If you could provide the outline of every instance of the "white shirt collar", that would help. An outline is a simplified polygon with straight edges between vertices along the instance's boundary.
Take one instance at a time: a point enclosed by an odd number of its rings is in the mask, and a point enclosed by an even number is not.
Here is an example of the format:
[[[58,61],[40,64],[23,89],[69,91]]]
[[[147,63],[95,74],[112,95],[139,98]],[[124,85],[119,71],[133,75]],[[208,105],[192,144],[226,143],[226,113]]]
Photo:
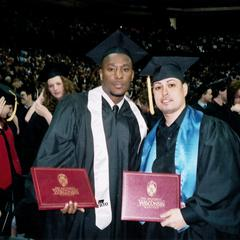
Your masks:
[[[203,108],[204,108],[208,105],[207,104],[202,102],[203,101],[198,100],[198,104]]]

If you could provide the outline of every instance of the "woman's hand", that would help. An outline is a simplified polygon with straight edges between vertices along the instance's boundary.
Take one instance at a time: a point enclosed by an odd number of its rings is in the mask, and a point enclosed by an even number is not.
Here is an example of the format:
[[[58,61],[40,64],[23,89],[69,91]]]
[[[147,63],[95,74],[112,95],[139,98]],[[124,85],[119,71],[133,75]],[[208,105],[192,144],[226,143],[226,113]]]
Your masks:
[[[15,115],[13,119],[14,120],[12,120],[15,125],[17,129],[17,135],[21,134],[20,133],[20,130],[19,123],[17,115]]]
[[[43,117],[50,112],[49,111],[43,104],[42,106],[42,103],[36,101],[35,104],[35,112],[39,115]]]
[[[40,94],[36,100],[36,102],[40,103],[41,104],[42,104],[44,100],[44,95],[43,97],[44,91],[44,90],[43,88]]]
[[[2,96],[0,99],[0,116],[6,103],[5,97]]]
[[[39,102],[36,101],[35,104],[35,112],[39,115],[45,118],[45,119],[48,123],[50,125],[52,118],[52,113],[43,105]]]
[[[240,114],[240,104],[236,104],[231,107],[231,111],[236,112],[239,114]]]

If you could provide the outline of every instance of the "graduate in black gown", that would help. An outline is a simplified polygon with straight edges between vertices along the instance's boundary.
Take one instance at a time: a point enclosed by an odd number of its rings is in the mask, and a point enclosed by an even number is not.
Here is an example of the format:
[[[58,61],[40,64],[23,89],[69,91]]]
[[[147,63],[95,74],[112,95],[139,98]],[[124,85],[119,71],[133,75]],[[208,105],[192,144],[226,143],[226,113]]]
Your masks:
[[[120,31],[116,31],[98,46],[87,54],[91,58],[101,65],[99,70],[102,85],[87,92],[75,94],[64,98],[58,105],[49,128],[43,140],[35,162],[34,166],[56,167],[86,168],[99,208],[87,209],[83,212],[76,210],[76,204],[69,202],[64,209],[55,211],[44,211],[45,217],[43,235],[43,239],[123,239],[127,237],[127,223],[121,220],[121,208],[122,174],[123,170],[137,170],[140,165],[138,154],[141,143],[147,132],[146,124],[137,106],[125,95],[134,76],[133,63],[145,56],[146,52],[135,44]],[[118,107],[117,113],[113,110]]]
[[[172,209],[160,215],[163,219],[161,223],[144,223],[144,239],[160,239],[164,240],[179,239],[189,239],[193,240],[204,239],[208,240],[233,239],[239,239],[240,223],[240,144],[239,138],[228,126],[224,121],[204,114],[194,109],[187,105],[185,100],[188,90],[188,86],[184,79],[184,73],[192,64],[196,62],[196,58],[186,57],[154,57],[143,70],[142,74],[152,76],[154,98],[157,106],[162,112],[163,116],[153,128],[144,141],[142,154],[141,171],[147,172],[170,173],[176,173],[181,175],[181,208]]]
[[[68,68],[65,64],[61,63],[46,63],[44,67],[40,73],[38,80],[43,86],[41,93],[36,100],[31,106],[28,110],[24,117],[25,125],[24,133],[22,135],[22,153],[21,153],[24,163],[24,174],[28,174],[33,163],[37,155],[40,145],[45,134],[48,128],[51,121],[52,116],[59,101],[61,101],[64,96],[71,94],[75,92],[75,88],[73,83],[67,78],[69,73]]]
[[[216,117],[225,121],[226,123],[228,120],[228,115],[227,96],[227,90],[229,83],[229,79],[227,78],[222,78],[211,83],[209,86],[212,90],[212,96],[213,96],[212,100],[207,106],[205,109],[204,113],[211,116]]]

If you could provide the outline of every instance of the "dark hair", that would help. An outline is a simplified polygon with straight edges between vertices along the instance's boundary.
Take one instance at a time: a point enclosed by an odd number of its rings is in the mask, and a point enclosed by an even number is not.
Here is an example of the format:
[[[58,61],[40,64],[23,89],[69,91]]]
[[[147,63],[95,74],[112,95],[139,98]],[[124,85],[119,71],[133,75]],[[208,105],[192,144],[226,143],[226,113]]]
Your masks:
[[[104,58],[111,54],[115,53],[120,54],[124,54],[128,56],[131,60],[131,61],[133,65],[133,61],[134,62],[132,57],[130,53],[127,49],[118,47],[114,47],[110,49],[105,52],[102,57],[101,61],[101,65],[102,65]]]
[[[27,95],[32,95],[32,98],[35,99],[36,97],[37,90],[36,87],[28,84],[24,84],[24,85],[20,87],[17,91],[19,94],[23,91],[26,92]]]
[[[236,80],[232,82],[229,86],[227,92],[227,98],[228,102],[227,100],[229,106],[232,107],[230,106],[234,105],[234,102],[235,96],[237,92],[240,88],[240,81],[238,80]]]
[[[226,77],[227,78],[223,78],[213,82],[213,83],[210,84],[210,88],[212,89],[212,94],[213,98],[217,97],[219,93],[219,91],[223,91],[227,89],[229,81],[230,80]]]

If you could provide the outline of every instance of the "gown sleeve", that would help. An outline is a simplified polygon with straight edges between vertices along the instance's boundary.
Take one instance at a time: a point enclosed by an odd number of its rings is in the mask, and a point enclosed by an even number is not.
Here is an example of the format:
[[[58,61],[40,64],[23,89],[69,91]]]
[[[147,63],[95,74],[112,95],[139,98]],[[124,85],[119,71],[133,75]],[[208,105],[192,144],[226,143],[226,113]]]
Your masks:
[[[240,226],[240,161],[240,141],[237,135],[223,121],[210,117],[204,116],[201,128],[201,136],[199,146],[199,151],[196,188],[194,195],[186,202],[186,208],[181,210],[183,216],[188,225],[202,219],[220,231],[234,234],[239,232]]]

